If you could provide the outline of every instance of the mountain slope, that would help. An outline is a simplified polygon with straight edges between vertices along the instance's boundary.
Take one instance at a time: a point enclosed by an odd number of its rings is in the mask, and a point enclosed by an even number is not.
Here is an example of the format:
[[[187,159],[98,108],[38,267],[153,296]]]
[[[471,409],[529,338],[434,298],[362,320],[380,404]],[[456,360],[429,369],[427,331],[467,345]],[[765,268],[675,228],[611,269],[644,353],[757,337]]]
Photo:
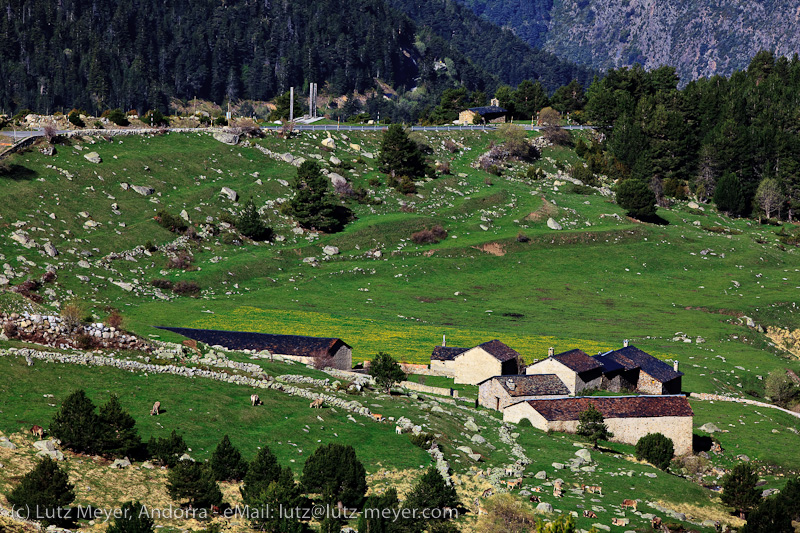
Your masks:
[[[658,2],[654,0],[543,0],[525,4],[511,0],[460,0],[476,13],[501,26],[508,26],[533,46],[540,46],[564,58],[603,69],[641,63],[648,69],[666,65],[675,66],[683,82],[705,76],[726,75],[745,67],[759,50],[768,49],[779,55],[791,55],[800,48],[800,37],[796,30],[800,15],[800,3],[796,0],[784,3],[771,0],[744,3],[732,0],[705,0],[701,2]]]

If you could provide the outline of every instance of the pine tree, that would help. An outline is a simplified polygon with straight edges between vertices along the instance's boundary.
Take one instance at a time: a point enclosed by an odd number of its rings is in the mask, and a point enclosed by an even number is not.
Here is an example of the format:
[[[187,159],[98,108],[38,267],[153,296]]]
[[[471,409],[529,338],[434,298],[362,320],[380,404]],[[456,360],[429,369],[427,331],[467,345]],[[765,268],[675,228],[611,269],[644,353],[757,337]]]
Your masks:
[[[422,510],[438,509],[442,511],[446,508],[456,509],[460,504],[455,487],[447,484],[439,471],[431,465],[422,476],[414,485],[403,503],[403,508],[417,511],[416,516],[423,516]],[[417,519],[412,527],[419,532],[426,526],[447,521],[443,518],[432,518],[426,521],[421,521]],[[441,516],[440,513],[430,513],[431,516]]]
[[[79,453],[96,453],[101,438],[102,432],[100,420],[95,411],[95,406],[83,390],[77,390],[67,397],[54,417],[49,429],[52,436],[60,440],[63,447]]]
[[[723,491],[721,497],[724,504],[734,508],[741,518],[745,518],[745,513],[757,505],[761,501],[761,496],[756,484],[758,481],[758,476],[750,465],[746,463],[740,463],[734,467],[732,471],[724,476],[722,481]]]
[[[369,369],[369,373],[375,380],[378,385],[388,394],[392,386],[395,383],[405,380],[407,376],[395,359],[388,354],[383,352],[379,352],[376,358],[371,361]]]
[[[68,474],[61,470],[57,462],[49,457],[45,457],[34,469],[24,475],[19,485],[12,490],[7,496],[8,503],[32,520],[40,520],[46,525],[69,526],[71,521],[66,518],[60,518],[57,509],[65,510],[75,500],[74,487],[69,481]]]
[[[745,199],[742,193],[742,187],[738,177],[734,174],[730,173],[726,173],[721,177],[716,186],[714,197],[714,201],[718,209],[731,215],[738,216],[744,213],[745,207]]]
[[[628,216],[639,219],[646,219],[655,216],[656,212],[656,199],[655,195],[648,185],[641,180],[631,178],[624,181],[618,185],[617,192],[617,203],[627,210]]]
[[[385,516],[381,513],[367,513],[366,509],[390,510],[393,514],[400,506],[396,488],[390,487],[384,494],[378,495],[374,494],[367,498],[364,505],[364,510],[359,517],[357,528],[358,532],[379,533],[392,533],[399,530],[401,524],[393,520],[393,518]]]
[[[608,440],[614,436],[613,433],[609,432],[607,426],[604,422],[604,418],[601,412],[595,407],[593,403],[590,403],[588,409],[579,414],[579,424],[576,433],[587,438],[592,444],[594,449],[598,449],[598,440]]]
[[[140,450],[142,443],[135,425],[135,421],[131,415],[123,410],[116,394],[112,394],[108,402],[99,409],[99,423],[102,431],[97,446],[101,454],[112,457],[131,457]]]
[[[243,459],[239,450],[232,445],[227,434],[226,434],[216,448],[211,457],[210,465],[216,481],[238,481],[242,480],[247,472],[248,466],[247,462]]]
[[[410,138],[403,126],[399,124],[391,124],[383,135],[380,152],[377,160],[380,171],[391,176],[396,179],[403,177],[416,178],[422,177],[426,174],[428,167],[421,152],[417,146]]]
[[[244,208],[236,221],[236,227],[241,234],[255,241],[266,241],[272,238],[273,232],[271,228],[266,225],[258,211],[251,197],[246,203]]]
[[[240,492],[245,503],[252,504],[256,501],[260,493],[267,489],[271,483],[278,481],[282,472],[281,467],[278,463],[276,457],[267,446],[263,446],[258,452],[256,456],[249,466],[246,473],[243,478],[243,482]]]
[[[336,505],[340,502],[347,507],[360,507],[367,489],[366,476],[366,471],[363,465],[357,458],[354,448],[349,445],[342,445],[331,443],[317,448],[305,462],[301,480],[302,485],[307,492],[322,494],[326,504]]]
[[[223,497],[212,472],[208,465],[186,460],[179,462],[169,471],[167,485],[167,489],[170,496],[175,502],[181,502],[194,508],[208,508],[212,506],[219,506],[222,502]]]
[[[170,436],[165,438],[157,438],[153,437],[148,441],[147,448],[149,455],[160,463],[165,466],[172,467],[178,463],[179,457],[187,451],[188,447],[181,436],[177,434],[173,429]]]
[[[304,509],[308,509],[310,504],[307,499],[303,497],[301,487],[295,482],[291,469],[287,467],[283,468],[278,467],[280,471],[276,478],[260,489],[245,502],[252,510],[259,510],[259,513],[251,513],[254,517],[250,524],[255,530],[275,533],[309,533],[311,530],[308,525],[300,520]],[[301,509],[300,513],[294,514],[293,509]],[[283,512],[274,512],[281,508]],[[271,512],[263,512],[267,510]]]
[[[305,161],[298,168],[296,177],[292,185],[296,195],[287,203],[287,210],[289,215],[296,219],[301,226],[308,229],[314,229],[328,233],[334,233],[342,230],[351,215],[350,211],[338,203],[331,193],[329,181],[322,174],[318,163],[311,161]]]
[[[130,501],[123,504],[119,511],[119,515],[106,531],[106,533],[154,533],[154,522],[152,518],[146,511],[141,503],[137,501],[135,502]]]

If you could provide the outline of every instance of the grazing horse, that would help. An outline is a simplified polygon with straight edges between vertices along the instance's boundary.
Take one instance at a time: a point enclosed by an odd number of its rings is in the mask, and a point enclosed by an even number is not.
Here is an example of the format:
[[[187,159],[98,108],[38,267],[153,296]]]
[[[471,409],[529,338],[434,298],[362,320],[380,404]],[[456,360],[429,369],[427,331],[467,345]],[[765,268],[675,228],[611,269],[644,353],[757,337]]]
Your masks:
[[[522,478],[517,478],[519,479],[509,480],[505,482],[508,488],[508,490],[512,490],[516,488],[521,488]]]
[[[619,526],[623,526],[627,524],[627,523],[623,518],[613,517],[612,518],[612,525]]]
[[[318,398],[316,399],[310,403],[309,407],[312,408],[320,408],[322,407],[324,402],[323,398]]]
[[[492,496],[493,492],[494,491],[490,488],[488,489],[486,489],[482,494],[482,498],[488,498]]]
[[[256,394],[252,394],[250,398],[250,399],[252,406],[255,406],[263,404],[262,403],[258,395]]]
[[[161,405],[160,401],[156,401],[153,405],[152,409],[151,410],[150,415],[159,415],[160,411],[160,407]]]
[[[662,520],[660,517],[654,516],[652,519],[651,524],[653,529],[655,529],[660,528],[662,524]]]
[[[624,499],[621,506],[623,509],[628,508],[632,508],[635,512],[637,509],[638,502],[635,500],[628,499]]]
[[[529,499],[530,502],[533,503],[540,503],[540,499],[539,496],[533,495],[531,495]]]
[[[586,492],[602,495],[602,487],[600,486],[595,486],[581,485],[581,488]]]
[[[385,417],[381,414],[373,413],[371,413],[371,415],[375,421],[379,422],[383,422],[385,421]]]
[[[592,512],[594,511],[584,510],[583,512],[583,516],[586,518],[591,518],[596,519],[597,517],[596,513]]]
[[[37,425],[35,425],[30,429],[30,433],[34,435],[39,437],[41,440],[44,436],[44,430],[41,426]]]

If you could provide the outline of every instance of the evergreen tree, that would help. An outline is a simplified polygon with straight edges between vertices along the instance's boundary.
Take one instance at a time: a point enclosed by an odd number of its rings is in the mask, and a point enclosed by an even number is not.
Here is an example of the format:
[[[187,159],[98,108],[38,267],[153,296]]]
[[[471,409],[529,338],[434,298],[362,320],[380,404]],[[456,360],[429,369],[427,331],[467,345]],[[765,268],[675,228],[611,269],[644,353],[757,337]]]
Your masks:
[[[283,468],[278,467],[280,471],[276,478],[261,488],[245,502],[251,510],[258,510],[258,513],[251,513],[254,517],[250,524],[255,530],[275,533],[309,533],[311,530],[307,524],[301,521],[301,517],[309,506],[309,502],[303,497],[301,487],[295,483],[291,469],[287,467]],[[300,513],[294,513],[294,509],[300,509]],[[283,512],[277,512],[280,508]]]
[[[424,510],[438,509],[442,511],[446,508],[456,509],[460,504],[456,490],[452,485],[448,485],[438,470],[431,465],[415,484],[407,496],[403,508],[417,511],[416,516],[421,518]],[[430,527],[447,520],[443,518],[431,518],[427,521],[417,518],[411,526],[415,531],[421,531],[426,527]],[[426,513],[431,516],[442,516],[444,513]]]
[[[226,434],[216,448],[211,457],[210,466],[216,480],[219,481],[241,481],[245,476],[247,472],[248,466],[247,462],[243,459],[239,450],[232,445],[227,434]]]
[[[251,197],[246,203],[243,210],[236,221],[236,228],[245,236],[255,241],[266,241],[272,238],[273,232],[271,228],[266,225],[258,211]]]
[[[387,510],[395,513],[400,506],[396,488],[391,487],[383,494],[379,495],[373,494],[366,499],[363,509],[358,521],[357,528],[358,532],[375,533],[393,533],[401,530],[401,522],[393,520],[394,514],[388,517],[383,515],[381,512],[368,514],[367,510]]]
[[[124,503],[120,509],[119,516],[116,517],[114,522],[107,528],[106,533],[154,533],[154,521],[140,502],[131,502]]]
[[[369,369],[370,374],[375,380],[378,385],[388,394],[392,386],[397,382],[404,381],[407,377],[397,361],[387,353],[379,352],[376,358],[371,361]]]
[[[529,121],[536,117],[536,114],[545,107],[549,106],[550,102],[544,89],[539,81],[533,82],[529,80],[523,80],[513,94],[513,100],[515,104],[515,116],[523,120]]]
[[[742,187],[738,177],[731,173],[726,173],[720,179],[716,186],[714,197],[714,201],[718,209],[731,215],[738,216],[744,213],[745,207],[745,199],[742,193]]]
[[[271,483],[278,481],[282,473],[281,467],[278,463],[276,457],[267,446],[263,446],[258,452],[255,458],[250,464],[244,477],[242,487],[239,489],[243,499],[246,504],[253,504],[256,500],[261,492],[265,491]]]
[[[761,501],[761,496],[756,484],[758,480],[758,476],[750,465],[746,463],[740,463],[734,467],[732,471],[724,476],[722,482],[723,491],[721,497],[724,504],[734,508],[741,518],[745,518],[745,513],[757,505]]]
[[[138,453],[142,445],[133,417],[123,409],[116,394],[112,394],[108,402],[99,409],[99,422],[101,429],[101,434],[97,446],[101,454],[113,457],[131,457]]]
[[[357,458],[354,448],[349,445],[342,445],[331,443],[317,448],[305,462],[301,480],[302,485],[307,492],[322,494],[326,504],[336,505],[340,502],[347,507],[361,507],[367,488],[365,467]]]
[[[147,447],[149,455],[161,464],[165,466],[172,467],[178,463],[179,457],[187,451],[188,447],[181,436],[177,434],[173,429],[170,436],[165,438],[158,438],[152,437],[148,442]]]
[[[628,216],[639,219],[646,219],[655,216],[656,212],[656,200],[655,195],[648,185],[648,184],[641,180],[631,178],[624,181],[618,185],[617,192],[617,203],[622,207],[626,209]]]
[[[179,462],[169,471],[167,485],[168,493],[173,500],[194,508],[208,508],[221,505],[223,497],[212,471],[208,465],[186,460]]]
[[[601,412],[595,407],[593,403],[590,403],[588,409],[579,414],[579,424],[576,433],[587,438],[592,444],[594,449],[598,449],[598,440],[608,440],[614,436],[613,433],[609,432],[607,426],[604,422],[604,418]]]
[[[792,522],[800,519],[800,478],[795,477],[789,480],[780,492],[761,501],[747,516],[747,523],[741,531],[745,533],[794,533],[795,529]]]
[[[83,390],[77,390],[67,397],[54,417],[50,427],[50,432],[52,436],[60,440],[63,447],[79,453],[91,454],[98,452],[98,444],[101,440],[102,430],[100,420],[95,411],[95,406]]]
[[[8,503],[25,517],[34,520],[40,520],[46,525],[54,525],[62,527],[69,526],[71,522],[64,513],[75,498],[74,487],[69,481],[68,474],[60,469],[56,461],[48,457],[44,457],[42,461],[32,470],[23,476],[21,482],[7,496]]]
[[[636,444],[635,453],[636,458],[640,460],[645,460],[660,469],[666,471],[668,468],[674,455],[674,445],[672,440],[660,433],[650,433],[645,436],[640,438]]]
[[[330,191],[330,185],[326,177],[322,175],[319,164],[313,161],[305,161],[298,168],[296,177],[292,185],[295,192],[294,197],[286,204],[289,215],[296,219],[301,226],[308,229],[314,229],[328,233],[334,233],[342,230],[351,216],[351,212],[337,202]]]
[[[417,178],[424,176],[428,170],[428,166],[425,162],[423,155],[417,146],[410,138],[403,126],[399,124],[391,124],[383,135],[380,151],[377,160],[380,171],[398,179],[402,177]]]

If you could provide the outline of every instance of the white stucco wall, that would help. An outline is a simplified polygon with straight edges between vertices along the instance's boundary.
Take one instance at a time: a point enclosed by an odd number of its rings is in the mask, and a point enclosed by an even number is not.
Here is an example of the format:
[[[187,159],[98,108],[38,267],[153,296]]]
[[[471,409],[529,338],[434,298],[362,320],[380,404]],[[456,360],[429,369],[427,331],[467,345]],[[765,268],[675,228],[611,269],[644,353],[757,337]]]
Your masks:
[[[502,365],[497,359],[479,347],[475,347],[457,356],[454,360],[454,384],[468,384],[475,385],[488,378],[502,374]]]

